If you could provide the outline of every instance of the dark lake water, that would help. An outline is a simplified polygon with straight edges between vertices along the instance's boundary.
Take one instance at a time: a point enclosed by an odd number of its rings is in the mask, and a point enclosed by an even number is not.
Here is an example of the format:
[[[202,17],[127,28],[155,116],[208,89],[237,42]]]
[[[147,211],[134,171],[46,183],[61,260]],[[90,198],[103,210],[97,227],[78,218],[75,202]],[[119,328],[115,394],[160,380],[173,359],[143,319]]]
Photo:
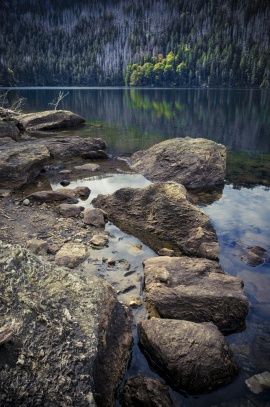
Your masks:
[[[226,336],[232,347],[241,369],[239,376],[231,385],[210,394],[197,397],[187,397],[174,391],[172,393],[175,406],[199,407],[220,406],[226,407],[247,406],[269,407],[270,391],[257,395],[250,393],[244,380],[253,375],[270,369],[270,262],[268,257],[264,263],[255,267],[248,266],[241,258],[248,246],[259,246],[270,252],[270,90],[173,89],[73,88],[64,90],[68,94],[59,105],[59,109],[66,109],[78,113],[86,119],[86,125],[77,132],[83,137],[103,137],[108,144],[108,151],[114,156],[127,156],[137,150],[147,148],[165,139],[188,136],[193,138],[204,137],[224,144],[228,150],[226,184],[213,194],[205,193],[194,198],[208,215],[216,229],[221,247],[220,263],[226,273],[242,278],[245,284],[244,290],[250,302],[250,308],[245,331]],[[9,98],[11,103],[17,95],[27,98],[24,108],[26,112],[51,109],[49,103],[58,95],[59,89],[46,89],[19,89],[10,91]],[[92,184],[92,193],[110,193],[120,187],[132,185],[141,186],[147,181],[124,174],[111,175],[95,182],[88,179],[83,182]],[[156,373],[151,370],[136,344],[135,345],[128,375],[140,372],[155,377]],[[127,249],[130,237],[123,234],[110,224],[115,236],[121,236],[123,254]],[[144,253],[150,256],[152,252],[145,247]]]

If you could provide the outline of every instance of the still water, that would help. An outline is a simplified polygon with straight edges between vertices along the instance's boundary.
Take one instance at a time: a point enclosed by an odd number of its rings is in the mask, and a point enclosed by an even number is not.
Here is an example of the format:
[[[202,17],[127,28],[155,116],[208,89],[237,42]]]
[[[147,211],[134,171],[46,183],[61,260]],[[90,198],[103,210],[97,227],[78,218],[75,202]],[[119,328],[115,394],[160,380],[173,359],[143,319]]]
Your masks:
[[[109,153],[113,156],[125,157],[140,149],[145,149],[165,139],[177,137],[203,137],[225,144],[228,152],[226,181],[224,186],[214,193],[208,192],[197,195],[193,198],[207,213],[216,229],[221,247],[220,263],[226,273],[242,278],[245,284],[244,290],[250,302],[250,310],[244,331],[229,335],[225,338],[230,342],[241,369],[239,376],[232,384],[211,394],[198,397],[187,397],[171,389],[175,406],[199,407],[220,406],[270,406],[270,391],[257,395],[251,393],[245,384],[245,379],[253,375],[270,369],[270,262],[267,256],[262,264],[252,268],[243,261],[248,246],[260,246],[270,254],[270,91],[262,90],[164,89],[72,88],[64,90],[67,95],[59,104],[59,109],[66,109],[78,113],[86,119],[86,125],[76,131],[83,137],[102,137],[107,141]],[[147,184],[147,180],[131,174],[109,174],[98,180],[90,179],[80,180],[80,184],[90,185],[92,192],[91,199],[98,193],[110,193],[123,186],[143,186]],[[60,89],[46,89],[22,89],[12,90],[9,94],[10,101],[14,100],[17,94],[27,99],[24,108],[26,112],[51,109],[49,104],[58,94]],[[150,367],[135,342],[132,358],[127,376],[139,373],[157,377],[157,373]],[[124,252],[128,250],[131,237],[122,233],[111,223],[108,227],[112,235],[111,244]],[[148,257],[155,254],[143,245],[143,256]],[[139,270],[142,258],[140,254],[133,266]],[[58,182],[52,182],[53,189],[58,186]]]

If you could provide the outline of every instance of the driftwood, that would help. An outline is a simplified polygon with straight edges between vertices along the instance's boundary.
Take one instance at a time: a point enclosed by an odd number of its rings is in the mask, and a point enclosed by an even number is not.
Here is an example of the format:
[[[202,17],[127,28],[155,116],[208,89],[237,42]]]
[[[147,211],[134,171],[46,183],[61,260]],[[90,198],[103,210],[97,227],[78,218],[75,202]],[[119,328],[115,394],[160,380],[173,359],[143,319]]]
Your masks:
[[[0,328],[0,346],[12,340],[13,335],[13,331],[12,327],[5,325]]]

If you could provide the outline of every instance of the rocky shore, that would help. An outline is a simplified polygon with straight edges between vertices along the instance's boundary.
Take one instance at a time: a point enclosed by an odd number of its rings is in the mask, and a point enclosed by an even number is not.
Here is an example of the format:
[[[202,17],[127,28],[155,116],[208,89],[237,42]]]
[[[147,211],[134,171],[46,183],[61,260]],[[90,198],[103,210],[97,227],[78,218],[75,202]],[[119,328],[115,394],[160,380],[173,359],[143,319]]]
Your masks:
[[[145,290],[148,319],[138,323],[138,335],[142,347],[165,380],[169,378],[179,392],[195,395],[211,391],[227,384],[235,378],[239,370],[230,346],[221,332],[243,328],[249,307],[241,280],[226,275],[218,263],[219,247],[216,233],[207,215],[195,205],[189,194],[189,188],[212,186],[223,182],[226,169],[226,147],[205,140],[173,139],[153,147],[149,152],[137,152],[130,160],[131,167],[155,182],[144,188],[123,188],[110,195],[100,195],[92,201],[95,208],[85,209],[83,201],[92,195],[90,189],[82,186],[69,188],[67,162],[71,162],[75,172],[90,176],[100,170],[100,163],[112,161],[106,151],[107,145],[103,139],[73,137],[47,133],[48,129],[59,129],[83,124],[83,119],[66,110],[18,116],[9,112],[0,122],[0,282],[1,286],[0,305],[0,396],[1,406],[114,406],[117,389],[123,377],[130,355],[132,344],[132,314],[130,306],[119,301],[115,290],[103,279],[83,274],[81,264],[86,261],[91,262],[90,252],[93,248],[99,250],[108,245],[109,236],[105,229],[106,222],[111,221],[121,229],[137,237],[156,252],[158,257],[144,259]],[[127,380],[123,392],[123,406],[137,406],[138,398],[146,407],[164,394],[164,405],[173,405],[166,385],[158,380],[138,376]],[[56,167],[63,187],[53,190],[46,180],[35,183],[37,176]],[[113,259],[104,259],[108,267],[123,267]]]

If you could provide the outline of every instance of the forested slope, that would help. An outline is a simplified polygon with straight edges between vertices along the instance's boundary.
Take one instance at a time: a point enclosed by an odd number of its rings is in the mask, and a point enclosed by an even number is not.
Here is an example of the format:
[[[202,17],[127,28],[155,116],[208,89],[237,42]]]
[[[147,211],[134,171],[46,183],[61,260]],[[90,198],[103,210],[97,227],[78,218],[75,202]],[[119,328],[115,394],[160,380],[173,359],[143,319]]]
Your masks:
[[[27,86],[31,85],[76,86],[113,85],[154,86],[270,86],[270,0],[139,0],[135,2],[131,0],[63,0],[1,0],[0,9],[0,86],[16,85]]]

